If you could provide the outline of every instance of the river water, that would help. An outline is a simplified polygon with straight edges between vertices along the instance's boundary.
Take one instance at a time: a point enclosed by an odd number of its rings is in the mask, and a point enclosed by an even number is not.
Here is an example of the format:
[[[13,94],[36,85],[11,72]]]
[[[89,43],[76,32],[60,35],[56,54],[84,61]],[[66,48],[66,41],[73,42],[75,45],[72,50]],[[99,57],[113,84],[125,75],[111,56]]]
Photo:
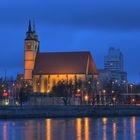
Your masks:
[[[4,120],[0,120],[0,140],[140,140],[140,117],[117,117],[115,118],[66,118],[44,119],[24,119]]]

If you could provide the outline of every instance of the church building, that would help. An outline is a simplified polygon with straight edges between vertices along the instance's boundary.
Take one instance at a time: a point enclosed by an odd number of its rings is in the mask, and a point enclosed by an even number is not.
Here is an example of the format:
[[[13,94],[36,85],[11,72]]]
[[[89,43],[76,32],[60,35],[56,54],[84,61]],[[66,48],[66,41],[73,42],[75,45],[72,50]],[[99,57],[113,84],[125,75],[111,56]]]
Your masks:
[[[31,82],[33,85],[33,92],[49,93],[54,85],[55,85],[60,81],[65,81],[69,82],[70,81],[74,82],[77,80],[86,81],[89,79],[95,79],[93,78],[97,76],[96,66],[90,52],[89,51],[77,52],[40,52],[40,48],[39,43],[38,36],[35,30],[35,27],[33,27],[32,28],[31,21],[29,21],[28,32],[27,30],[26,35],[24,47],[24,80],[27,81]]]

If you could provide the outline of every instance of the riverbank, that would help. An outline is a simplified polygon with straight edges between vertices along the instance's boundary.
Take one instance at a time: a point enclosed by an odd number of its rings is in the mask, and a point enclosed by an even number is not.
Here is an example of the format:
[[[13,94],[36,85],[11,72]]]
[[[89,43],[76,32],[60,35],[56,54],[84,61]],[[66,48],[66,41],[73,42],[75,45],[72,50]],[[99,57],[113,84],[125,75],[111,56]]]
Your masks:
[[[42,118],[67,117],[103,117],[116,116],[140,116],[140,107],[138,106],[98,106],[94,107],[89,105],[82,105],[80,106],[32,106],[14,107],[15,106],[7,107],[0,107],[0,117],[1,119],[18,118]]]

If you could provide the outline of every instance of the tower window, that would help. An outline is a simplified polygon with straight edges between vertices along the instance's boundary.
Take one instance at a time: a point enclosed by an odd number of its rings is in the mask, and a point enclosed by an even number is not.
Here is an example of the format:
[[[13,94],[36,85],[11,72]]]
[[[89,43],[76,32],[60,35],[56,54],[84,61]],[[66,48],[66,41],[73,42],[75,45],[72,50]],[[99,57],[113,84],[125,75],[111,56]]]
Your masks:
[[[31,45],[27,45],[26,50],[31,50]]]

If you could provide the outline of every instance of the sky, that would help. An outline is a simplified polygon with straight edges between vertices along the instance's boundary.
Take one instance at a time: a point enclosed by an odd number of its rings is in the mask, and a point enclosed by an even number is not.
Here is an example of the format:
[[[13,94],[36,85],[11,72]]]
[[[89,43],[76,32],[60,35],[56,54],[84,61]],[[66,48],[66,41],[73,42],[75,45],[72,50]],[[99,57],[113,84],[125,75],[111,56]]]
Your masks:
[[[114,47],[120,49],[124,56],[124,65],[125,69],[128,73],[128,80],[131,82],[136,82],[140,81],[140,41],[140,0],[25,0],[21,1],[17,0],[0,0],[0,67],[0,75],[14,76],[18,73],[23,73],[24,65],[24,44],[25,34],[27,30],[28,24],[29,19],[35,20],[36,26],[36,30],[39,36],[40,44],[40,49],[42,52],[63,51],[89,51],[91,52],[95,62],[98,69],[103,68],[104,57],[107,53],[109,47]]]

